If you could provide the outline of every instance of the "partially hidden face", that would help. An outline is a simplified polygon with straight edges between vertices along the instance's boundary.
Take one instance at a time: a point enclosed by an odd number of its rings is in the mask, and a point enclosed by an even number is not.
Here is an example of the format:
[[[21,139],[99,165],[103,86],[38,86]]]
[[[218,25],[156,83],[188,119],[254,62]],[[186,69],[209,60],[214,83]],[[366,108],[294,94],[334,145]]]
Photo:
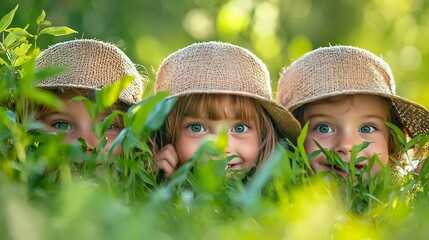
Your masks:
[[[370,142],[369,146],[358,153],[358,157],[364,157],[368,159],[355,165],[357,169],[362,170],[364,165],[376,154],[380,160],[383,166],[375,163],[370,171],[371,176],[374,176],[381,172],[384,166],[388,165],[389,153],[389,129],[385,123],[389,121],[390,117],[388,105],[386,101],[381,97],[369,95],[353,95],[339,100],[334,97],[326,100],[320,100],[314,103],[308,104],[305,108],[303,117],[305,122],[309,121],[308,133],[304,144],[306,152],[309,154],[320,149],[313,141],[317,141],[324,149],[330,149],[341,157],[344,161],[348,163],[351,157],[351,150],[353,146],[358,145],[364,142]],[[348,173],[335,166],[332,166],[327,160],[324,154],[320,153],[310,162],[313,169],[317,172],[328,170],[333,170],[342,176],[347,177]]]
[[[182,121],[180,128],[180,130],[176,144],[176,148],[180,164],[182,164],[192,158],[192,157],[199,147],[204,138],[215,138],[219,135],[221,131],[227,131],[228,137],[228,145],[225,154],[227,156],[235,155],[238,156],[234,158],[228,163],[227,168],[234,170],[247,169],[255,165],[259,156],[260,150],[260,139],[258,131],[254,123],[249,121],[224,119],[220,120],[212,120],[204,118],[185,117]]]
[[[246,97],[227,94],[193,94],[179,98],[179,99],[166,121],[174,133],[173,140],[177,153],[179,162],[179,166],[192,158],[194,154],[198,149],[202,141],[208,138],[214,139],[218,137],[221,132],[227,132],[228,140],[228,144],[224,154],[227,156],[236,156],[227,165],[228,169],[233,170],[248,169],[264,161],[266,157],[272,150],[274,136],[270,131],[270,127],[265,125],[271,124],[268,117],[260,105],[253,99]],[[215,159],[219,159],[219,156],[211,156]],[[264,143],[261,144],[262,139],[266,139]]]
[[[39,118],[47,127],[49,132],[64,132],[65,140],[69,142],[74,141],[81,137],[87,143],[87,151],[90,152],[97,148],[100,141],[95,135],[92,128],[96,123],[104,120],[111,112],[107,110],[100,114],[95,122],[92,120],[87,111],[85,105],[82,101],[78,101],[72,100],[72,97],[60,97],[60,98],[64,105],[64,110],[62,111],[46,108],[39,113]],[[105,131],[104,135],[107,139],[107,143],[103,150],[104,151],[108,150],[120,132],[123,127],[122,121],[119,118],[114,120],[110,127]],[[115,157],[123,151],[120,145],[112,152]]]

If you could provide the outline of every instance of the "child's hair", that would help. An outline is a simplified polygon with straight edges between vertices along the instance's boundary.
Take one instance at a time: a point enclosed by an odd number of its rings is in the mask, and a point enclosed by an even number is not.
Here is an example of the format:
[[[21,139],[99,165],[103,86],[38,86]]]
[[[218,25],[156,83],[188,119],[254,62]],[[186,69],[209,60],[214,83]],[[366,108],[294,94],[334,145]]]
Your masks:
[[[159,139],[159,148],[168,143],[175,144],[180,134],[180,129],[176,126],[181,126],[182,121],[185,117],[206,118],[211,120],[230,119],[238,119],[248,121],[253,121],[259,134],[260,146],[260,154],[257,163],[263,163],[271,155],[274,150],[277,139],[276,135],[280,138],[276,132],[277,131],[270,118],[260,104],[254,99],[241,96],[225,94],[193,94],[180,97],[173,108],[166,120],[162,131],[165,139]],[[234,106],[234,110],[232,115],[225,111],[225,106]]]
[[[388,108],[388,121],[396,126],[401,129],[403,129],[403,126],[399,119],[393,106],[389,99],[381,98],[385,103]],[[317,103],[335,103],[339,103],[348,101],[350,103],[350,107],[352,107],[354,103],[354,95],[338,95],[335,96],[318,100]],[[312,103],[307,103],[299,107],[292,112],[295,117],[302,125],[307,124],[304,120],[305,109],[310,105],[314,104],[317,102],[310,102]],[[389,139],[388,143],[389,145],[388,149],[391,156],[395,156],[398,154],[399,150],[396,145],[392,134],[389,134]]]

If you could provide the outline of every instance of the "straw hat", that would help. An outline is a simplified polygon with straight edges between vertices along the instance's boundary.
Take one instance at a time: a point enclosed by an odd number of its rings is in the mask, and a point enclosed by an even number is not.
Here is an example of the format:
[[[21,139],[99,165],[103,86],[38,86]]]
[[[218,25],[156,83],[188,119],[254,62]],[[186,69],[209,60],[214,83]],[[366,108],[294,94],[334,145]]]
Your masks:
[[[100,41],[87,39],[80,39],[59,43],[52,46],[42,52],[36,60],[36,69],[42,69],[48,67],[65,67],[66,71],[58,75],[39,81],[34,84],[38,87],[47,89],[64,88],[95,89],[114,83],[125,75],[134,76],[134,81],[125,89],[120,93],[119,100],[130,105],[134,104],[141,100],[143,84],[143,80],[135,66],[127,56],[118,48],[111,44]]]
[[[267,112],[278,128],[292,140],[296,139],[300,131],[300,126],[298,122],[288,110],[275,102],[272,98],[270,79],[268,70],[262,61],[249,51],[238,46],[227,43],[217,42],[207,42],[203,43],[196,43],[179,50],[167,57],[161,64],[156,78],[155,87],[155,92],[164,91],[168,91],[171,97],[176,97],[198,93],[223,94],[230,94],[250,97],[256,99]]]
[[[317,49],[306,54],[294,62],[282,72],[278,85],[277,101],[292,112],[302,105],[333,96],[349,94],[368,94],[380,96],[391,100],[398,117],[411,137],[420,134],[426,133],[429,129],[429,112],[423,106],[396,95],[395,90],[395,82],[390,68],[387,63],[370,52],[356,47],[348,46],[331,46]]]

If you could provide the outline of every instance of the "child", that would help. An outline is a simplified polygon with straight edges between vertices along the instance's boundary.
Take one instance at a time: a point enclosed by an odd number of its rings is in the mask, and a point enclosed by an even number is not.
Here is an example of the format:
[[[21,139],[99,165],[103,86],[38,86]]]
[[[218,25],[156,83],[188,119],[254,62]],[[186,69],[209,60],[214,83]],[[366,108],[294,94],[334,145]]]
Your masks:
[[[429,112],[423,107],[395,94],[395,82],[388,64],[378,57],[368,51],[359,48],[348,46],[332,46],[317,49],[302,56],[283,71],[278,84],[278,90],[277,101],[290,110],[302,125],[309,121],[307,136],[304,145],[307,153],[309,154],[319,149],[315,142],[319,143],[321,147],[329,149],[338,154],[345,162],[349,162],[351,154],[351,147],[369,141],[369,146],[361,151],[357,157],[366,157],[365,161],[356,163],[355,167],[361,170],[373,155],[377,155],[382,165],[375,163],[370,171],[371,176],[376,176],[389,161],[389,157],[398,152],[389,129],[385,122],[390,122],[402,129],[404,133],[411,137],[428,132],[429,126]],[[330,169],[345,177],[349,174],[337,166],[332,166],[327,160],[324,154],[319,153],[310,163],[315,172],[319,172]]]
[[[270,80],[268,70],[261,60],[249,51],[245,49],[231,44],[218,42],[206,42],[193,44],[177,51],[166,58],[160,66],[155,83],[155,92],[169,91],[169,98],[178,97],[178,100],[168,116],[160,134],[156,136],[155,162],[158,168],[163,171],[166,177],[171,177],[175,170],[191,158],[204,138],[217,136],[223,128],[228,130],[228,145],[226,151],[226,156],[237,155],[227,165],[227,169],[247,171],[256,165],[260,165],[269,158],[279,138],[288,137],[294,140],[297,136],[300,130],[299,124],[287,110],[272,100]]]
[[[82,39],[55,44],[40,54],[36,60],[36,69],[43,69],[49,67],[61,67],[66,68],[64,72],[49,78],[36,82],[36,86],[53,92],[63,102],[64,108],[61,110],[42,107],[38,114],[38,119],[47,125],[49,131],[56,132],[60,131],[65,133],[65,141],[74,141],[81,137],[86,143],[88,152],[93,151],[98,145],[100,140],[95,135],[92,128],[96,122],[102,121],[105,117],[111,113],[111,110],[107,110],[98,116],[96,121],[91,118],[83,102],[72,100],[76,96],[84,96],[88,98],[93,98],[94,91],[117,81],[122,77],[126,75],[132,75],[134,79],[131,84],[120,93],[118,101],[112,108],[126,111],[128,107],[140,101],[142,95],[143,85],[143,79],[132,62],[120,49],[113,45],[102,41]],[[121,119],[118,118],[113,121],[111,127],[104,133],[107,138],[107,143],[104,150],[108,149],[119,133],[123,125]],[[112,154],[117,155],[121,153],[121,148],[117,147]]]

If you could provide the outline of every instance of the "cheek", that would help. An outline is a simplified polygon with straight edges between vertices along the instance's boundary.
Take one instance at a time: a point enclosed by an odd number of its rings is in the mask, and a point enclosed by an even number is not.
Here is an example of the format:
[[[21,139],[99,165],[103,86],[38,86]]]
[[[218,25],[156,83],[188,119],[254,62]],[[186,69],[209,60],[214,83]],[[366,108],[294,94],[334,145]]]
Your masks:
[[[307,154],[309,154],[317,150],[318,150],[318,148],[314,141],[315,139],[318,143],[323,144],[319,141],[321,140],[316,139],[309,133],[308,133],[304,142],[304,148]]]
[[[114,150],[113,149],[112,156],[117,156],[121,154],[122,152],[122,146],[121,145],[117,146]]]
[[[78,139],[75,137],[71,137],[70,135],[66,135],[64,138],[64,141],[67,142],[72,142],[76,140]]]
[[[370,145],[368,148],[368,155],[372,155],[367,157],[371,157],[374,153],[377,154],[380,160],[383,165],[387,165],[388,164],[389,156],[389,150],[388,141],[384,140],[380,140],[371,144]]]
[[[315,151],[319,150],[319,148],[316,144],[315,141],[319,143],[322,147],[331,149],[330,148],[332,147],[330,142],[326,140],[320,139],[308,133],[306,138],[304,142],[304,147],[305,151],[308,155],[314,152]],[[322,164],[326,162],[326,156],[322,153],[320,153],[312,159],[309,159],[309,162],[313,169],[316,173],[326,170],[326,167]]]
[[[191,159],[195,152],[197,151],[201,141],[201,139],[197,139],[184,137],[183,136],[178,138],[178,140],[175,147],[179,160],[180,164],[182,164]]]
[[[256,163],[256,162],[258,158],[261,153],[260,148],[260,143],[259,138],[260,137],[256,136],[252,138],[245,141],[238,141],[234,144],[241,149],[237,151],[244,161],[252,164]],[[229,140],[232,141],[234,140]]]
[[[317,150],[319,150],[319,148],[316,144],[316,142],[322,147],[324,148],[331,149],[334,147],[335,143],[335,137],[330,134],[320,134],[313,132],[309,131],[304,142],[304,147],[307,154],[309,154]]]
[[[120,131],[112,133],[112,132],[106,134],[106,136],[108,140],[106,145],[103,150],[106,151],[108,151],[110,148],[112,144],[115,140],[119,133],[119,132]],[[122,154],[122,146],[120,143],[112,152],[112,156],[117,156],[121,154]]]

